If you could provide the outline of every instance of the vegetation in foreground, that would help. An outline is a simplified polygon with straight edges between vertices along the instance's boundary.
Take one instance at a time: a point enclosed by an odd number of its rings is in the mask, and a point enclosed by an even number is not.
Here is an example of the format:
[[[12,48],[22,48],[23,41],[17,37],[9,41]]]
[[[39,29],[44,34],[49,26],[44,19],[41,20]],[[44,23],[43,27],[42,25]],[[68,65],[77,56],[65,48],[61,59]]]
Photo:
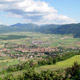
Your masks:
[[[57,64],[49,65],[41,66],[36,68],[35,71],[37,72],[49,70],[53,71],[61,69],[64,69],[68,67],[71,67],[75,61],[79,64],[80,64],[80,55],[78,55],[73,57],[72,57],[66,60],[61,61],[56,63]]]
[[[17,77],[15,77],[11,74],[8,75],[2,79],[0,80],[80,80],[80,66],[79,63],[78,65],[76,61],[73,66],[65,69],[66,70],[59,70],[54,72],[52,71],[46,70],[48,71],[42,71],[39,73],[35,72],[33,69],[30,69],[25,72],[21,75],[20,75]]]
[[[80,50],[79,46],[80,48],[79,38],[74,38],[70,35],[65,35],[47,34],[36,33],[26,32],[18,32],[20,33],[15,32],[17,33],[13,33],[1,34],[0,37],[0,65],[0,77],[4,80],[27,80],[25,79],[27,77],[27,79],[30,80],[42,79],[43,80],[47,79],[52,73],[54,73],[54,75],[52,75],[50,79],[58,80],[62,79],[66,80],[67,78],[64,79],[64,76],[67,74],[65,69],[72,66],[75,61],[77,61],[79,64],[80,58],[79,60],[80,51],[78,50]],[[70,63],[66,65],[67,61],[71,62]],[[48,67],[44,69],[43,70],[43,66]],[[57,76],[54,78],[52,78],[52,76]],[[55,70],[54,66],[55,64],[56,68]],[[45,71],[49,69],[51,71],[47,71]],[[37,77],[35,77],[33,79],[33,75]],[[45,79],[46,74],[48,77],[46,78]],[[61,76],[63,78],[58,78]],[[47,74],[49,72],[49,76]],[[65,75],[62,75],[63,73]],[[60,74],[61,72],[62,74]],[[28,77],[26,76],[30,76]],[[58,67],[59,66],[61,67]],[[41,71],[42,70],[44,71]],[[24,76],[25,74],[25,77]],[[70,76],[69,77],[70,79]]]
[[[0,73],[2,76],[3,77],[2,80],[27,80],[25,79],[30,80],[65,80],[70,79],[68,80],[73,80],[77,79],[78,80],[80,78],[79,74],[80,70],[79,72],[80,66],[75,60],[73,61],[75,62],[73,67],[71,67],[73,65],[69,65],[66,67],[65,63],[66,65],[66,61],[64,61],[64,60],[68,59],[68,62],[69,61],[74,59],[74,58],[78,58],[77,62],[78,60],[79,62],[79,56],[80,58],[79,54],[80,56],[80,52],[76,53],[70,53],[72,54],[68,53],[67,53],[59,55],[59,53],[54,59],[54,55],[51,57],[47,57],[49,58],[44,60],[38,61],[36,64],[35,61],[32,60],[25,63],[20,64],[13,66],[11,66],[6,69],[5,69],[2,71]],[[50,71],[46,69],[47,70],[43,71],[39,72],[39,73],[35,71],[35,68],[41,66],[48,64],[48,65],[55,64],[56,65],[58,61],[62,62],[63,60],[64,62],[65,68],[63,67],[62,66],[60,71],[59,67],[57,70],[56,68],[54,72],[53,69]],[[16,73],[17,76],[14,76],[14,72],[15,73],[19,72],[22,71],[22,73],[17,75]],[[71,74],[70,70],[71,72],[74,67],[74,70],[78,70],[77,71],[74,71],[74,74],[72,74],[73,72]],[[68,57],[69,59],[71,57],[74,56],[72,59],[69,60]],[[75,72],[77,73],[76,75]],[[7,74],[6,76],[4,75]],[[74,55],[78,55],[76,56]],[[69,67],[71,68],[68,68]],[[78,68],[75,68],[76,67]],[[76,76],[73,76],[74,75]]]

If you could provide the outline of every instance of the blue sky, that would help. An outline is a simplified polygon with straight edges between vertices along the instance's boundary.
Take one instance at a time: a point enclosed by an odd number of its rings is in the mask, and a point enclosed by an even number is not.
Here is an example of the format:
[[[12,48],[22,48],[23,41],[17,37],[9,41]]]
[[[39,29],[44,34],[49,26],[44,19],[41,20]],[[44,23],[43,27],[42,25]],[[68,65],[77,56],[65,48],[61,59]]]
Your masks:
[[[44,0],[48,2],[49,2],[50,5],[54,7],[56,8],[54,9],[57,9],[60,14],[66,15],[75,19],[79,22],[80,22],[80,17],[79,19],[80,15],[80,9],[79,11],[80,5],[80,0]]]
[[[0,22],[1,24],[5,24],[9,25],[17,23],[28,23],[43,24],[66,24],[75,23],[79,23],[80,21],[80,9],[79,11],[80,5],[80,0],[0,0]]]

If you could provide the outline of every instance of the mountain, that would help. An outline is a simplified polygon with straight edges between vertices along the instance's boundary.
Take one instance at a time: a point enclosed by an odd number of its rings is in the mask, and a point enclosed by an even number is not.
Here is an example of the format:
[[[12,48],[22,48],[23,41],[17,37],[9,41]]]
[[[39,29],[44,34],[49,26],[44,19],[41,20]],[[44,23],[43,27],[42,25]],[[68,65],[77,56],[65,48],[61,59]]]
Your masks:
[[[4,25],[0,25],[0,33],[4,33],[9,31],[9,26]]]
[[[32,31],[30,32],[36,31],[37,28],[38,30],[38,25],[29,23],[28,24],[24,24],[18,23],[17,24],[11,25],[9,27],[16,31]]]
[[[34,27],[38,26],[38,25],[30,23],[26,24],[17,23],[17,24],[10,25],[10,27]]]
[[[52,28],[53,29],[58,27],[59,25],[50,24],[42,25],[39,26],[39,25],[29,23],[27,24],[16,23],[18,24],[10,25],[10,29],[11,28],[15,29],[15,31],[24,31],[37,32],[48,33],[50,33],[47,31],[50,31],[48,30]]]
[[[80,23],[78,24],[70,24],[62,25],[57,28],[53,29],[50,29],[50,33],[61,34],[73,34],[73,36],[77,38],[78,37],[80,37]]]
[[[76,24],[70,24],[60,25],[50,24],[40,25],[32,24],[30,23],[26,24],[16,23],[18,24],[14,24],[9,26],[4,25],[0,25],[0,33],[13,32],[27,32],[25,31],[34,32],[39,32],[44,33],[57,34],[63,34],[61,35],[66,34],[74,34],[72,35],[76,38],[79,37],[80,39],[80,23]]]
[[[54,29],[59,27],[61,25],[49,24],[44,24],[46,25],[41,25],[39,28],[39,32],[46,33],[50,33],[50,29]]]

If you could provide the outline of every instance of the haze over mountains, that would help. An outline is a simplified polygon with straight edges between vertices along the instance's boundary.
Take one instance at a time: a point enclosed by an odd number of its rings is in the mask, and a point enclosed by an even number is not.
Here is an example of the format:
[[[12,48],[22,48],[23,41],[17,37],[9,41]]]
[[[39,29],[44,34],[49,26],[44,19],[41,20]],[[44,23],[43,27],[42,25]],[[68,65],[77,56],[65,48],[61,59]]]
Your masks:
[[[13,32],[28,32],[26,31],[35,32],[48,33],[53,34],[73,34],[74,37],[80,37],[80,23],[76,24],[72,24],[58,25],[52,24],[38,25],[30,23],[26,24],[16,23],[18,24],[14,24],[9,26],[4,25],[0,25],[0,33]]]

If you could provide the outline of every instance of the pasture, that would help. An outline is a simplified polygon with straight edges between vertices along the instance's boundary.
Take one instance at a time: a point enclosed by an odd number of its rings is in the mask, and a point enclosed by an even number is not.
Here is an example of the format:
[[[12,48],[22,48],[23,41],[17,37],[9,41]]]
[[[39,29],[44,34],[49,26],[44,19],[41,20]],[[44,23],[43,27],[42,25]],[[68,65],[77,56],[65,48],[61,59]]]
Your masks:
[[[3,47],[4,43],[10,43],[15,44],[13,43],[18,44],[29,46],[33,45],[32,42],[32,41],[37,40],[38,43],[39,41],[43,43],[39,44],[36,44],[40,47],[51,47],[52,48],[61,46],[62,47],[68,48],[71,47],[80,47],[80,38],[73,38],[73,36],[71,35],[64,35],[50,34],[37,33],[33,32],[17,32],[13,33],[5,33],[7,34],[3,33],[5,34],[0,34],[0,47]]]
[[[19,62],[17,59],[11,59],[11,58],[7,56],[5,57],[0,57],[0,71],[5,68],[11,65],[15,65],[20,63]]]
[[[35,68],[35,71],[39,72],[42,71],[48,70],[55,71],[60,69],[64,69],[68,67],[70,67],[75,63],[73,62],[78,62],[80,65],[80,55],[77,55],[73,57],[63,61],[57,62],[56,64],[52,65],[47,65]]]

